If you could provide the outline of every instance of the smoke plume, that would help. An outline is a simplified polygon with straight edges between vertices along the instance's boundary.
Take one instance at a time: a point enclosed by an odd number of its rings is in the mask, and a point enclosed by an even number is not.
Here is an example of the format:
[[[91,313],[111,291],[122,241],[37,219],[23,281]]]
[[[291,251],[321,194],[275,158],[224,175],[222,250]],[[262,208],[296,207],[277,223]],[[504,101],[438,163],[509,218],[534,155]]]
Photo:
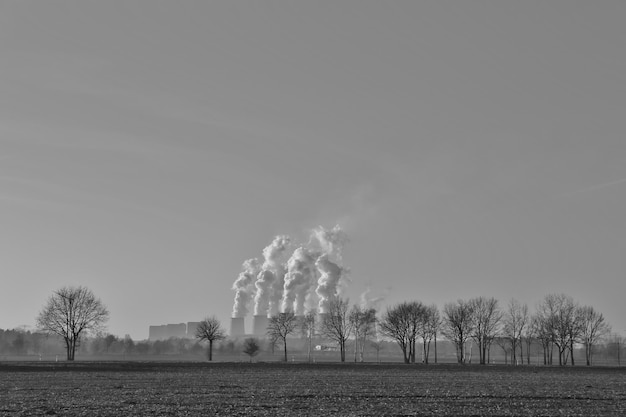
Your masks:
[[[305,302],[312,286],[316,280],[316,268],[315,263],[317,254],[312,254],[306,247],[300,247],[296,249],[287,263],[287,272],[285,276],[284,287],[281,309],[284,312],[289,310],[294,311],[296,315],[303,315],[305,312]]]
[[[291,239],[287,236],[282,235],[275,237],[271,244],[264,248],[263,253],[265,260],[262,266],[255,283],[256,289],[254,313],[256,315],[266,314],[270,316],[276,315],[279,310],[279,304],[282,297],[282,292],[284,284],[285,267],[281,263],[283,256],[289,245]]]
[[[284,235],[276,236],[272,242],[262,251],[264,260],[262,264],[255,258],[244,262],[243,270],[232,287],[235,292],[235,299],[232,316],[237,318],[247,316],[249,302],[254,298],[254,315],[266,315],[270,317],[287,310],[293,310],[297,315],[301,315],[315,308],[316,304],[320,313],[326,312],[329,301],[338,296],[348,271],[342,264],[343,249],[348,240],[346,233],[339,226],[329,229],[320,226],[312,230],[308,243],[296,248],[285,263],[290,246],[290,238]]]
[[[319,296],[318,308],[320,313],[327,313],[328,304],[331,300],[339,295],[340,287],[340,280],[344,277],[347,270],[341,266],[343,255],[343,248],[348,241],[346,234],[338,225],[331,229],[327,229],[321,226],[314,229],[310,240],[311,244],[318,246],[322,252],[316,261],[316,266],[320,275],[315,293]]]
[[[232,288],[235,292],[235,296],[232,314],[232,317],[236,318],[245,317],[248,313],[248,306],[254,293],[254,281],[260,270],[258,259],[254,258],[245,261],[242,266],[242,270],[237,279],[233,284]]]
[[[342,273],[342,269],[335,263],[329,260],[329,254],[322,254],[317,260],[315,264],[321,276],[319,277],[316,293],[319,297],[319,313],[326,313],[328,309],[328,303],[338,295],[338,286]]]
[[[327,229],[321,226],[313,229],[310,241],[314,243],[315,240],[321,251],[340,262],[342,262],[343,248],[348,241],[349,240],[347,234],[337,225],[331,229]]]
[[[360,307],[365,310],[372,308],[378,310],[378,306],[385,298],[384,296],[370,297],[371,289],[369,285],[364,292],[360,296]]]

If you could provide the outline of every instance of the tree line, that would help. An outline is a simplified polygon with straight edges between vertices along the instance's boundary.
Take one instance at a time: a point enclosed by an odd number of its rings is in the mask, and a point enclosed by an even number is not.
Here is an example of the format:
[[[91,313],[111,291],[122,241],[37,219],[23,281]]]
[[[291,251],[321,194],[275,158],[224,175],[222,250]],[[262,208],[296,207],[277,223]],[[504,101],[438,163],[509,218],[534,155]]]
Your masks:
[[[530,349],[533,342],[540,343],[543,353],[543,363],[549,365],[556,363],[555,355],[559,365],[575,365],[574,348],[579,345],[584,348],[586,365],[592,365],[594,348],[610,334],[611,328],[602,314],[593,307],[579,304],[570,296],[563,294],[549,294],[537,304],[535,312],[531,314],[527,306],[512,298],[505,307],[501,307],[497,299],[483,296],[446,303],[441,311],[434,305],[426,305],[419,301],[403,302],[389,308],[379,317],[374,309],[363,309],[356,305],[350,307],[348,300],[338,298],[330,301],[328,311],[318,316],[318,330],[321,335],[337,344],[342,362],[346,360],[346,343],[351,337],[354,341],[355,361],[363,359],[363,350],[368,338],[378,333],[396,342],[402,353],[405,363],[415,363],[419,350],[422,362],[428,363],[432,345],[435,351],[438,337],[443,337],[454,344],[458,363],[466,363],[468,358],[468,347],[477,346],[480,365],[489,363],[491,350],[494,344],[502,348],[507,362],[509,353],[513,364],[526,362],[530,364]],[[284,360],[287,360],[287,337],[298,329],[297,321],[293,312],[286,312],[270,319],[268,334],[271,339],[281,341],[284,348]],[[312,338],[316,314],[312,311],[301,323],[308,338]]]
[[[433,346],[436,358],[437,340],[447,339],[454,345],[458,363],[466,363],[468,356],[468,348],[477,347],[480,364],[489,363],[491,349],[495,344],[502,349],[507,360],[510,353],[512,363],[530,362],[530,347],[533,342],[541,344],[544,364],[575,364],[574,355],[575,346],[584,346],[586,366],[593,363],[594,348],[610,334],[611,330],[603,315],[593,307],[580,304],[566,294],[548,294],[537,304],[534,313],[530,314],[528,306],[513,299],[502,307],[496,298],[483,296],[446,303],[441,310],[435,305],[427,305],[419,301],[406,301],[390,307],[380,315],[374,308],[363,308],[357,305],[350,306],[349,300],[340,298],[330,300],[327,311],[317,314],[313,311],[303,317],[297,317],[291,310],[270,318],[267,334],[272,346],[281,342],[285,361],[287,360],[288,340],[297,330],[307,340],[308,354],[310,360],[313,338],[321,337],[334,342],[338,348],[341,362],[346,360],[346,348],[348,340],[353,340],[354,361],[363,361],[365,345],[374,338],[393,340],[401,350],[405,363],[415,363],[419,352],[421,362],[428,363]],[[53,293],[36,319],[38,328],[43,332],[57,336],[64,342],[67,360],[73,360],[83,335],[101,333],[109,316],[106,306],[86,287],[63,287]],[[201,321],[196,330],[196,339],[208,342],[207,356],[212,361],[213,343],[227,337],[218,319],[212,316]],[[133,341],[126,340],[127,350],[137,348]],[[250,351],[259,352],[251,346]],[[19,347],[19,338],[15,343]]]
[[[512,299],[502,308],[497,299],[480,296],[466,300],[461,299],[445,304],[440,313],[435,306],[426,306],[419,302],[402,303],[387,310],[380,319],[380,328],[383,333],[395,339],[403,352],[405,363],[415,362],[415,343],[417,338],[423,341],[423,361],[428,362],[429,355],[428,346],[440,334],[454,344],[458,363],[466,363],[468,342],[473,343],[478,349],[480,365],[489,363],[489,354],[494,343],[500,346],[506,355],[511,354],[513,364],[525,359],[530,364],[530,344],[537,340],[543,349],[543,364],[553,364],[555,352],[560,365],[575,364],[574,349],[576,345],[583,345],[585,353],[586,365],[592,365],[594,348],[611,333],[611,328],[602,314],[593,307],[579,304],[570,296],[563,294],[549,294],[538,303],[534,314],[530,313],[527,305]]]

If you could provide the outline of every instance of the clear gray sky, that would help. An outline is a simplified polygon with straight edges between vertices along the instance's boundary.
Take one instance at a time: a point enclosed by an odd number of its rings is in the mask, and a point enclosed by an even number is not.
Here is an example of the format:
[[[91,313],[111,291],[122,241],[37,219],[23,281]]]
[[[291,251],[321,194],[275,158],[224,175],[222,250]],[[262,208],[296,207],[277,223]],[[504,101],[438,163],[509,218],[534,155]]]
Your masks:
[[[355,302],[369,285],[372,296],[385,295],[381,308],[406,299],[438,304],[479,295],[494,296],[504,304],[513,296],[533,307],[545,294],[564,292],[604,313],[616,331],[626,334],[626,1],[540,1],[342,1],[169,2],[152,0],[131,2],[9,1],[0,4],[0,328],[30,326],[51,291],[65,285],[86,285],[111,309],[110,332],[145,339],[149,325],[193,321],[214,313],[228,325],[234,294],[231,287],[245,259],[258,256],[278,233],[304,241],[310,228],[340,224],[351,237],[343,256],[352,273],[346,294]]]

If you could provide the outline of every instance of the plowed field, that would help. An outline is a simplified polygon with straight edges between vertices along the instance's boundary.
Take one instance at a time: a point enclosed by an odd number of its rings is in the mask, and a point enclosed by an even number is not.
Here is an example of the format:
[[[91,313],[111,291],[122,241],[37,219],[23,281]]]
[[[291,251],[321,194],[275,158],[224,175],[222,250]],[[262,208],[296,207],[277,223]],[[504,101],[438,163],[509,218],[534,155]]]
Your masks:
[[[78,362],[74,363],[0,363],[0,415],[129,416],[225,415],[246,416],[441,416],[445,415],[516,416],[560,415],[575,416],[626,416],[626,371],[620,368],[468,366],[446,365],[249,363],[193,363]]]

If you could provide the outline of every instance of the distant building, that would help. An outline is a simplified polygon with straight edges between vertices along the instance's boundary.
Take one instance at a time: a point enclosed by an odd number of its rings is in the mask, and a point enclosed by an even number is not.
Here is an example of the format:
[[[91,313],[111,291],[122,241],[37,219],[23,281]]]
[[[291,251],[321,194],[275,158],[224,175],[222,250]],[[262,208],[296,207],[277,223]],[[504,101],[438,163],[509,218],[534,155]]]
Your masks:
[[[192,339],[196,337],[196,330],[199,324],[199,322],[188,322],[187,325],[187,338],[188,338]]]
[[[233,337],[237,337],[244,336],[245,332],[244,318],[242,317],[235,317],[231,318],[231,323],[230,336]]]
[[[195,331],[198,325],[198,322],[188,322],[187,324],[183,323],[162,325],[153,325],[149,326],[149,341],[166,340],[172,338],[195,338]]]

